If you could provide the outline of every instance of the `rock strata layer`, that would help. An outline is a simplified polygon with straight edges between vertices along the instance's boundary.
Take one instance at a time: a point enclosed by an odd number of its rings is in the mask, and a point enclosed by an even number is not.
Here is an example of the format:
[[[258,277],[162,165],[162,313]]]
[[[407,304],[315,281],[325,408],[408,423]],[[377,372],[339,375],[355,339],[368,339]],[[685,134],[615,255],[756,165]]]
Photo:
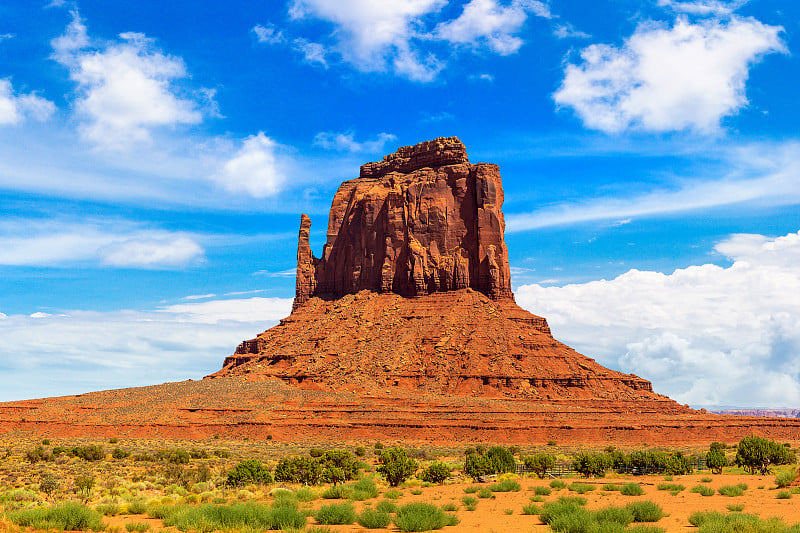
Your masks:
[[[328,222],[327,239],[321,258],[314,257],[309,244],[311,220],[304,214],[301,218],[298,247],[295,309],[315,296],[332,299],[364,290],[412,297],[468,288],[478,291],[495,300],[512,298],[507,250],[503,235],[505,226],[502,213],[503,191],[498,166],[490,164],[470,164],[463,144],[454,136],[400,148],[380,161],[362,165],[359,178],[343,182],[333,199]]]

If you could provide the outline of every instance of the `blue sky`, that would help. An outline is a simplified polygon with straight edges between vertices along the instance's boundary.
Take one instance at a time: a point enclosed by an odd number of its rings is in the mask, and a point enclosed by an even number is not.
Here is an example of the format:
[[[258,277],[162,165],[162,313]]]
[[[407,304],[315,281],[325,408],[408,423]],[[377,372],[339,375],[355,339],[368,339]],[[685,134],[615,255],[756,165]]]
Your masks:
[[[218,369],[240,340],[253,337],[289,313],[293,294],[296,239],[300,212],[312,216],[312,246],[320,253],[331,196],[340,182],[358,175],[358,166],[404,145],[455,134],[465,143],[472,162],[494,162],[501,167],[513,283],[520,305],[549,319],[555,336],[606,365],[650,379],[657,391],[694,406],[800,406],[800,149],[799,62],[800,4],[774,0],[467,0],[289,0],[285,2],[118,2],[58,0],[2,3],[0,15],[0,401],[199,378]]]

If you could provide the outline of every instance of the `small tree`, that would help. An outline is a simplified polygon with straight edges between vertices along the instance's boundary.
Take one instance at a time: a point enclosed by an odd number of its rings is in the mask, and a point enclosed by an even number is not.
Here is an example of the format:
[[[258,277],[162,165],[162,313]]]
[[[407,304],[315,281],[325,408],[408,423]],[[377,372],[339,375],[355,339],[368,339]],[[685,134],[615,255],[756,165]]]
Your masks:
[[[94,476],[87,474],[76,476],[75,481],[75,485],[83,497],[85,501],[88,501],[91,495],[91,492],[94,486],[95,482]]]
[[[481,479],[485,475],[489,474],[489,465],[484,456],[474,453],[472,453],[465,456],[464,473],[477,481]]]
[[[409,458],[405,450],[401,448],[384,449],[380,455],[380,464],[376,469],[386,480],[390,486],[395,487],[413,475],[418,470],[418,463],[414,460]]]
[[[323,482],[337,484],[346,481],[352,480],[358,477],[358,464],[354,459],[350,452],[341,450],[331,450],[324,453],[319,461],[321,468],[320,478]]]
[[[776,465],[791,464],[796,462],[796,455],[790,450],[777,442],[753,435],[742,438],[738,445],[735,460],[736,465],[741,466],[753,474],[757,473],[766,474],[771,465]]]
[[[419,477],[422,481],[430,483],[436,483],[443,484],[444,481],[450,477],[451,471],[450,467],[441,462],[434,462],[421,472]]]
[[[50,498],[53,492],[60,488],[60,484],[57,478],[51,473],[46,473],[41,476],[39,486],[40,490],[47,495],[48,498]]]
[[[322,470],[320,463],[304,456],[297,456],[281,459],[275,469],[275,480],[281,482],[298,483],[308,485],[314,485],[319,483]]]
[[[602,453],[595,453],[579,452],[573,459],[572,465],[574,469],[586,477],[601,477],[605,474],[605,470],[612,466],[612,460],[609,455]]]
[[[546,477],[547,470],[554,468],[556,460],[554,455],[544,453],[538,453],[531,456],[527,456],[523,458],[523,462],[528,469],[536,473],[539,478],[542,479]]]
[[[507,449],[501,446],[493,446],[487,450],[484,456],[489,464],[490,474],[512,472],[516,472],[516,462],[513,453]]]
[[[227,473],[226,484],[230,486],[239,486],[251,484],[268,484],[274,482],[268,468],[259,461],[255,459],[242,461]],[[183,470],[182,468],[178,466],[179,469]]]
[[[715,474],[721,474],[723,469],[730,464],[721,448],[715,448],[712,443],[712,446],[706,456],[706,466]]]

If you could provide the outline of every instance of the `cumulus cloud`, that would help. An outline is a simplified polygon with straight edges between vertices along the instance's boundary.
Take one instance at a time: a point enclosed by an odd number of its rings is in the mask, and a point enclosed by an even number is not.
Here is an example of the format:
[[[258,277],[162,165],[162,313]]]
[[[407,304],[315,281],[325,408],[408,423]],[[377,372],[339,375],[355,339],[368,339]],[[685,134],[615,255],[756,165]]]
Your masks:
[[[264,44],[277,44],[283,42],[285,38],[282,31],[278,30],[274,25],[270,24],[264,25],[256,25],[251,30],[256,36],[257,42]]]
[[[800,303],[796,296],[800,288],[800,236],[800,232],[776,238],[759,235],[734,235],[716,245],[716,251],[733,260],[729,267],[706,264],[677,270],[670,274],[632,270],[614,279],[555,287],[524,285],[517,292],[517,300],[527,309],[548,318],[555,336],[611,367],[638,374],[652,381],[657,391],[691,405],[792,406],[800,404]]]
[[[279,192],[285,181],[285,177],[280,167],[276,153],[278,145],[275,141],[266,136],[262,131],[243,140],[241,148],[229,159],[224,163],[220,171],[212,178],[225,189],[232,192],[244,192],[256,198],[261,198],[274,195]]]
[[[152,129],[200,123],[202,116],[195,101],[179,95],[175,82],[188,76],[182,59],[167,55],[157,49],[153,40],[140,33],[131,32],[121,33],[118,41],[94,47],[77,12],[73,12],[73,20],[64,34],[52,41],[55,59],[69,68],[71,79],[77,83],[76,111],[83,120],[82,133],[86,139],[100,147],[117,150],[128,148],[132,144],[150,141]]]
[[[52,220],[7,220],[0,222],[0,264],[18,266],[73,266],[77,264],[89,264],[131,268],[166,268],[179,267],[203,258],[204,250],[195,237],[184,233],[144,228],[122,221],[116,221],[112,224],[99,222],[79,224]]]
[[[354,153],[374,153],[383,151],[385,144],[397,140],[396,135],[385,133],[379,133],[374,140],[359,142],[355,140],[355,134],[351,131],[346,132],[321,132],[316,135],[314,139],[314,145],[330,150],[344,151]]]
[[[634,34],[620,47],[604,44],[589,45],[580,52],[581,62],[566,65],[562,84],[553,96],[558,106],[572,108],[587,127],[608,132],[618,132],[630,128],[652,131],[693,130],[706,133],[717,130],[723,118],[734,114],[747,104],[745,87],[750,67],[764,55],[773,52],[785,52],[786,48],[779,35],[784,30],[780,27],[766,25],[754,19],[732,16],[728,21],[706,20],[694,24],[681,17],[670,27],[652,22],[640,25]]]
[[[540,17],[551,18],[549,7],[542,2],[527,0],[513,0],[507,7],[494,0],[471,0],[464,8],[460,16],[453,20],[441,23],[435,28],[435,36],[455,44],[466,45],[484,45],[499,55],[507,55],[517,52],[524,42],[521,38],[515,35],[521,28],[530,13]]]
[[[310,64],[318,64],[327,69],[328,64],[326,58],[327,51],[323,45],[319,43],[309,41],[302,38],[298,38],[293,41],[293,48],[303,56],[305,61]]]
[[[0,342],[4,347],[0,360],[0,401],[78,393],[90,391],[200,378],[219,369],[225,356],[232,354],[238,343],[265,330],[290,313],[292,300],[277,298],[246,298],[167,306],[149,311],[122,310],[106,312],[71,310],[55,314],[37,313],[38,317],[13,314],[0,320]]]
[[[27,117],[39,121],[44,121],[50,117],[55,111],[55,105],[50,101],[33,93],[21,94],[16,94],[10,79],[0,79],[0,125],[14,125],[23,122]]]

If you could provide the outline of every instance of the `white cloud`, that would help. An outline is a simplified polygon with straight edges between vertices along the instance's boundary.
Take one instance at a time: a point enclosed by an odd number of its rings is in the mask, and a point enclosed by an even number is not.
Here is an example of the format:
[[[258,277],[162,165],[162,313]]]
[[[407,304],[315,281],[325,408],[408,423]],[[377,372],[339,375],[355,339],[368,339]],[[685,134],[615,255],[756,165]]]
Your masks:
[[[602,280],[560,287],[522,286],[517,292],[517,299],[523,307],[548,318],[556,337],[609,366],[638,374],[652,381],[656,391],[693,405],[790,406],[800,404],[800,362],[796,357],[800,347],[800,301],[796,297],[800,288],[800,232],[777,238],[754,235],[734,235],[716,246],[716,250],[734,260],[729,268],[708,264],[680,269],[670,274],[632,270],[612,280]]]
[[[484,45],[499,55],[507,55],[517,52],[524,42],[521,38],[513,35],[519,31],[530,13],[546,18],[551,18],[551,14],[547,5],[541,2],[528,0],[512,0],[508,6],[503,6],[496,0],[471,0],[464,8],[460,16],[453,20],[441,23],[435,28],[435,36],[455,44],[466,45]]]
[[[256,36],[259,43],[266,44],[277,44],[283,42],[285,38],[282,31],[278,30],[274,25],[270,24],[264,25],[256,25],[251,30]]]
[[[565,23],[556,25],[553,31],[553,35],[560,39],[572,38],[587,39],[592,37],[591,35],[585,32],[578,30],[570,23]]]
[[[323,45],[319,43],[312,42],[302,38],[298,38],[293,41],[293,48],[302,54],[306,62],[310,64],[318,64],[326,68],[328,66],[326,58],[327,51]]]
[[[762,205],[791,205],[800,203],[800,182],[796,179],[800,171],[800,145],[796,142],[788,142],[781,144],[754,144],[729,148],[721,156],[722,164],[728,168],[721,177],[711,177],[700,171],[691,171],[697,175],[702,175],[703,179],[678,178],[671,186],[663,186],[636,196],[626,196],[618,191],[610,195],[591,198],[578,202],[563,203],[546,207],[531,213],[510,213],[506,215],[507,229],[510,233],[544,227],[593,221],[656,215],[748,203]]]
[[[86,139],[100,147],[116,150],[127,149],[134,143],[150,142],[152,129],[199,123],[202,118],[195,101],[178,95],[173,82],[187,77],[186,67],[180,58],[166,55],[156,48],[153,40],[140,33],[130,32],[119,34],[119,42],[93,47],[79,15],[74,12],[72,21],[64,35],[53,40],[54,58],[70,69],[70,78],[78,84],[76,110],[83,120],[82,133]]]
[[[52,102],[33,93],[23,94],[15,94],[11,81],[8,79],[0,79],[0,125],[12,125],[19,124],[27,117],[40,121],[48,119],[55,111],[55,106]]]
[[[353,153],[374,153],[383,151],[386,143],[394,141],[398,138],[395,135],[386,133],[379,133],[374,140],[370,141],[356,142],[354,136],[354,132],[350,131],[346,132],[321,132],[316,135],[313,144],[329,150],[334,150],[345,151]]]
[[[214,301],[165,307],[150,311],[136,311],[124,310],[105,312],[78,310],[61,312],[57,315],[42,314],[37,318],[21,315],[10,315],[0,321],[0,342],[4,347],[0,360],[0,401],[66,394],[200,378],[221,368],[224,357],[233,353],[239,342],[253,337],[290,313],[292,300],[276,298],[250,298]]]
[[[733,16],[726,24],[713,19],[694,24],[680,17],[671,28],[649,23],[640,25],[636,32],[620,48],[604,44],[591,45],[581,50],[581,64],[566,64],[563,83],[553,96],[559,107],[572,107],[587,127],[608,132],[617,132],[630,128],[652,131],[691,130],[707,133],[718,129],[722,118],[734,114],[747,103],[745,88],[750,66],[767,53],[787,50],[779,36],[783,28],[766,25],[754,19]]]
[[[221,170],[213,176],[214,180],[227,190],[234,192],[244,192],[254,197],[261,198],[274,195],[279,192],[285,181],[285,177],[279,166],[278,160],[276,156],[277,143],[260,132],[256,135],[250,136],[244,140],[240,149],[227,161],[223,165]]]
[[[712,15],[717,16],[729,15],[747,3],[750,0],[692,0],[688,1],[684,0],[658,0],[658,6],[667,7],[677,12],[681,12],[695,15],[706,16]]]
[[[143,228],[123,221],[88,223],[78,224],[54,220],[7,220],[0,222],[0,264],[20,266],[65,266],[83,263],[120,267],[141,268],[162,268],[179,267],[203,258],[204,250],[194,236],[185,233]]]

